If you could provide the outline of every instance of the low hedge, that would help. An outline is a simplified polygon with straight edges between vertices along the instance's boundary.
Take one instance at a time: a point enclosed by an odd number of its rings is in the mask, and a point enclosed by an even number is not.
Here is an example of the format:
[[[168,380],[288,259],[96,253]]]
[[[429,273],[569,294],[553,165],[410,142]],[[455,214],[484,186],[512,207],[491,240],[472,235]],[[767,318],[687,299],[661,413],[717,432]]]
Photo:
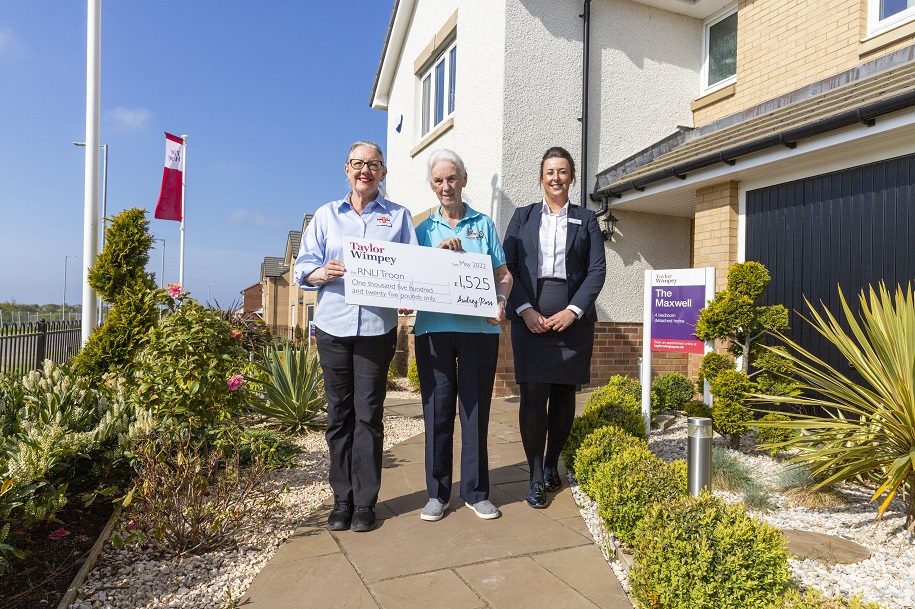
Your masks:
[[[575,455],[585,438],[595,430],[609,425],[619,428],[636,437],[645,438],[644,424],[639,401],[633,397],[631,391],[623,391],[611,384],[597,389],[590,397],[581,416],[574,419],[571,432],[562,452],[563,462],[569,471],[575,472]]]
[[[686,496],[676,501],[660,501],[655,503],[641,521],[635,535],[633,566],[630,572],[630,583],[633,596],[643,609],[770,609],[779,599],[790,576],[786,542],[778,529],[748,515],[740,504],[727,505],[720,498],[704,493],[698,498]]]
[[[646,446],[645,441],[635,437],[615,426],[606,426],[597,429],[585,438],[575,455],[575,475],[582,490],[591,497],[594,491],[590,483],[597,468],[622,450],[635,446]]]
[[[631,545],[636,541],[636,528],[653,503],[669,504],[683,497],[687,490],[687,475],[685,462],[669,465],[648,450],[645,444],[623,448],[597,467],[589,481],[590,495],[598,504],[598,512],[609,531],[626,544]]]

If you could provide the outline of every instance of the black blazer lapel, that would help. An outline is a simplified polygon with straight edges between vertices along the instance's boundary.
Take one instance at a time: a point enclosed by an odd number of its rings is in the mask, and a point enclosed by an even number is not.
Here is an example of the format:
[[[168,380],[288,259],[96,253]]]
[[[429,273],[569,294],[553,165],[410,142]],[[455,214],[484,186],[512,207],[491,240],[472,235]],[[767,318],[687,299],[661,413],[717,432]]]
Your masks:
[[[538,269],[540,253],[540,238],[539,234],[542,216],[542,204],[535,204],[530,206],[527,221],[525,224],[523,237],[525,241],[526,251],[530,253],[527,257],[526,261],[527,265],[527,270],[531,279],[532,286],[536,291]]]
[[[570,204],[568,214],[566,247],[567,265],[568,263],[568,256],[573,246],[579,230],[583,229],[582,222],[583,222],[580,206]]]

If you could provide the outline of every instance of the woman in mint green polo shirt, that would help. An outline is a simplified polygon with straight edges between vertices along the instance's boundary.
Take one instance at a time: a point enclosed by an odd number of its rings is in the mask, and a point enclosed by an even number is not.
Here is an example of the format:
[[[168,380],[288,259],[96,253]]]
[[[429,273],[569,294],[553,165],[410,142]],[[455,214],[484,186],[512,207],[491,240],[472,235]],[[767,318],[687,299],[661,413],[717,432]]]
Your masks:
[[[431,155],[428,164],[429,181],[441,204],[436,211],[415,229],[419,245],[446,249],[491,255],[498,305],[498,317],[489,318],[418,311],[414,328],[417,366],[420,381],[425,423],[425,467],[429,501],[421,513],[422,520],[436,521],[442,518],[451,498],[452,476],[452,455],[455,414],[459,400],[461,427],[461,498],[481,519],[496,519],[501,513],[489,500],[489,480],[487,442],[489,414],[498,353],[500,323],[505,317],[505,306],[512,284],[501,243],[492,220],[463,202],[460,194],[467,183],[467,173],[460,157],[450,150],[438,150]]]

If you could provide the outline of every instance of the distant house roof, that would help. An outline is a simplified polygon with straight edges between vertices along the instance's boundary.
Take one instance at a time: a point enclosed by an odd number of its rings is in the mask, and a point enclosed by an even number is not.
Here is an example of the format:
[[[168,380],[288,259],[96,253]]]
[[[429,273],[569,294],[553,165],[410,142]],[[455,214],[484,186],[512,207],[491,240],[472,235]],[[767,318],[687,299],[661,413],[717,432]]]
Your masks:
[[[261,279],[270,278],[282,277],[285,273],[289,271],[289,267],[285,263],[284,259],[279,257],[271,257],[269,256],[264,258],[264,260],[261,266]]]
[[[298,255],[302,235],[301,231],[292,230],[288,232],[287,245],[287,251],[290,255],[290,259],[294,261]]]
[[[872,125],[876,117],[915,105],[915,44],[889,55],[798,91],[695,130],[683,129],[636,155],[598,174],[595,197],[615,195],[634,189],[643,190],[649,184],[673,177],[683,178],[689,173],[720,163],[734,164],[736,158],[775,146],[795,147],[802,139],[858,123]]]
[[[243,294],[249,290],[262,287],[260,282],[258,282],[241,290],[240,293]]]

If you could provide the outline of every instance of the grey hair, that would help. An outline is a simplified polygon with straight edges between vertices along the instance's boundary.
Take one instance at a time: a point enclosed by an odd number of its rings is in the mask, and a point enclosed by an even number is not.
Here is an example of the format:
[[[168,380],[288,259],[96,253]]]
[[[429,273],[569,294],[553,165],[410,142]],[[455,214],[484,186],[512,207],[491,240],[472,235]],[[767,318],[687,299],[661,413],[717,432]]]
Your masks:
[[[454,164],[460,175],[466,177],[467,174],[465,166],[460,156],[456,153],[448,149],[439,149],[431,154],[428,161],[427,172],[427,180],[431,182],[432,176],[432,171],[436,165],[442,162],[448,162]]]
[[[347,155],[347,160],[348,162],[354,150],[358,147],[369,147],[377,151],[381,158],[383,164],[384,162],[384,153],[380,145],[376,143],[371,141],[364,140],[362,141],[358,141],[352,144]]]

